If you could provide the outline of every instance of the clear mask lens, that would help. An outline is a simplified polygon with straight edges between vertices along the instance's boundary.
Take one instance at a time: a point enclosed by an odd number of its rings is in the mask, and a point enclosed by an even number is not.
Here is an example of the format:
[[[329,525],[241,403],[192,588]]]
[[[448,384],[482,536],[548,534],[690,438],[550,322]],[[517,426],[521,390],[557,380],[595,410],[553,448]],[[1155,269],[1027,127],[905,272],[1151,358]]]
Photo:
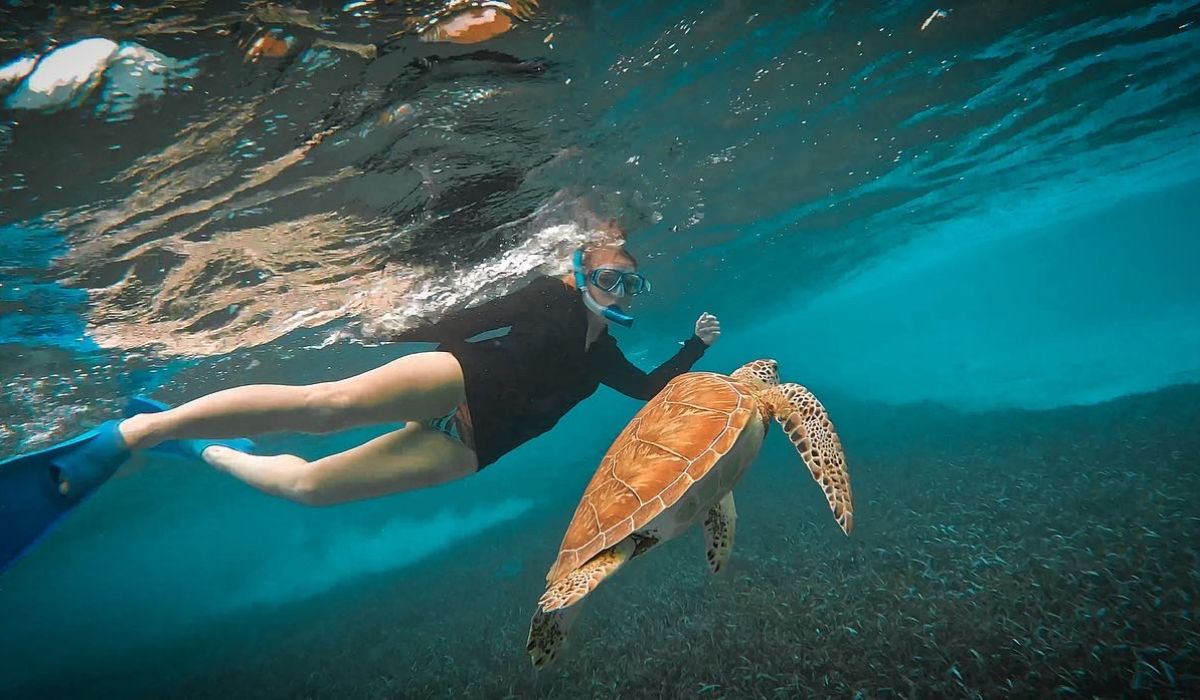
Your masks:
[[[612,269],[602,268],[593,271],[591,278],[593,284],[606,292],[619,296],[636,296],[649,290],[649,282],[638,273],[628,272]]]

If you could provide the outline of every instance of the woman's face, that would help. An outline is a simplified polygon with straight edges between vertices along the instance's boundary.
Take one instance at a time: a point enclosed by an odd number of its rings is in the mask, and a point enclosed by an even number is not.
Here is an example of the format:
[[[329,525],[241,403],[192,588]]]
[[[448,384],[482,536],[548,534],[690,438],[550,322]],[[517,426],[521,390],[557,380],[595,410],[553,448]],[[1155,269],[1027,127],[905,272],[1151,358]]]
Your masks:
[[[602,249],[592,254],[585,271],[590,276],[592,270],[599,268],[605,268],[617,270],[624,272],[637,272],[636,265],[625,255],[619,250],[610,250]],[[588,289],[594,299],[603,306],[618,304],[625,308],[630,307],[634,297],[630,295],[619,296],[601,289],[588,281]],[[619,287],[616,291],[621,291]]]

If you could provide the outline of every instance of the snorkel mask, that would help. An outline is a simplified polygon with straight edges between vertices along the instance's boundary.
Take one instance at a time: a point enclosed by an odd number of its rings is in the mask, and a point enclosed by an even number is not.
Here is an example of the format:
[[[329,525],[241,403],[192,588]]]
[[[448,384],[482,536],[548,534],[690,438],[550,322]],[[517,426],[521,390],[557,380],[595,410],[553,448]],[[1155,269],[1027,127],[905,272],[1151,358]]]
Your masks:
[[[613,304],[606,307],[599,304],[591,294],[588,288],[589,281],[608,292],[614,292],[620,287],[622,294],[636,295],[649,290],[649,283],[642,277],[633,273],[624,273],[614,270],[593,270],[590,276],[584,273],[582,249],[576,249],[573,258],[573,263],[576,285],[581,293],[585,306],[602,317],[624,327],[631,327],[634,319],[617,304]],[[600,285],[603,276],[611,276],[613,274],[617,275],[610,288]],[[630,284],[625,283],[628,276]]]

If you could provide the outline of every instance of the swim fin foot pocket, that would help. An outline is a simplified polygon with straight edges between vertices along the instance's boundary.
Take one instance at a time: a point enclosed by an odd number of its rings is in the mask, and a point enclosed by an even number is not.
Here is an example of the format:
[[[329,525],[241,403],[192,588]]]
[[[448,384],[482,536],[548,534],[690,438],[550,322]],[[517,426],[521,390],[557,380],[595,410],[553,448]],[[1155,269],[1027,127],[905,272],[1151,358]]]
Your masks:
[[[231,438],[229,439],[183,439],[164,442],[150,449],[151,452],[167,454],[190,459],[201,459],[202,452],[208,447],[215,445],[221,445],[242,452],[253,452],[256,446],[254,442],[245,438]],[[169,405],[142,395],[138,395],[133,397],[124,409],[125,417],[131,417],[138,414],[161,412],[170,409]]]

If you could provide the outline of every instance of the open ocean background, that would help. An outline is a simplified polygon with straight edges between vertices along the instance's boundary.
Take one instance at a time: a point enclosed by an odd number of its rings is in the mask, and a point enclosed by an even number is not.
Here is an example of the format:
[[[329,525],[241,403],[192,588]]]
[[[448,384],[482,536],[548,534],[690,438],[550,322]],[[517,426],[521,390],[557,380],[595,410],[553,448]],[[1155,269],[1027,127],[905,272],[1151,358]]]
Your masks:
[[[672,353],[702,310],[719,315],[725,333],[696,368],[724,372],[764,355],[823,399],[846,445],[858,528],[846,539],[788,442],[775,430],[736,495],[740,518],[731,567],[718,578],[707,573],[698,532],[640,560],[592,595],[562,659],[535,675],[524,652],[528,622],[568,520],[601,455],[640,404],[603,388],[547,434],[463,483],[322,510],[275,500],[195,463],[144,457],[116,477],[0,583],[0,697],[1197,697],[1200,680],[1200,2],[971,2],[543,2],[533,19],[478,47],[425,43],[397,33],[407,15],[438,10],[432,3],[290,3],[187,2],[53,4],[13,1],[0,6],[0,66],[93,36],[146,48],[164,58],[154,72],[132,63],[110,66],[95,89],[54,110],[19,109],[10,83],[0,106],[0,457],[41,447],[110,418],[136,392],[176,402],[239,383],[308,383],[347,376],[424,347],[374,343],[382,332],[511,290],[536,273],[561,271],[580,231],[570,212],[581,197],[631,223],[630,243],[655,291],[639,300],[637,329],[615,331],[625,353],[647,369]],[[263,438],[263,449],[317,456],[350,446],[373,431]],[[287,57],[247,60],[245,45],[272,28],[295,42]],[[377,44],[373,60],[331,43]]]

